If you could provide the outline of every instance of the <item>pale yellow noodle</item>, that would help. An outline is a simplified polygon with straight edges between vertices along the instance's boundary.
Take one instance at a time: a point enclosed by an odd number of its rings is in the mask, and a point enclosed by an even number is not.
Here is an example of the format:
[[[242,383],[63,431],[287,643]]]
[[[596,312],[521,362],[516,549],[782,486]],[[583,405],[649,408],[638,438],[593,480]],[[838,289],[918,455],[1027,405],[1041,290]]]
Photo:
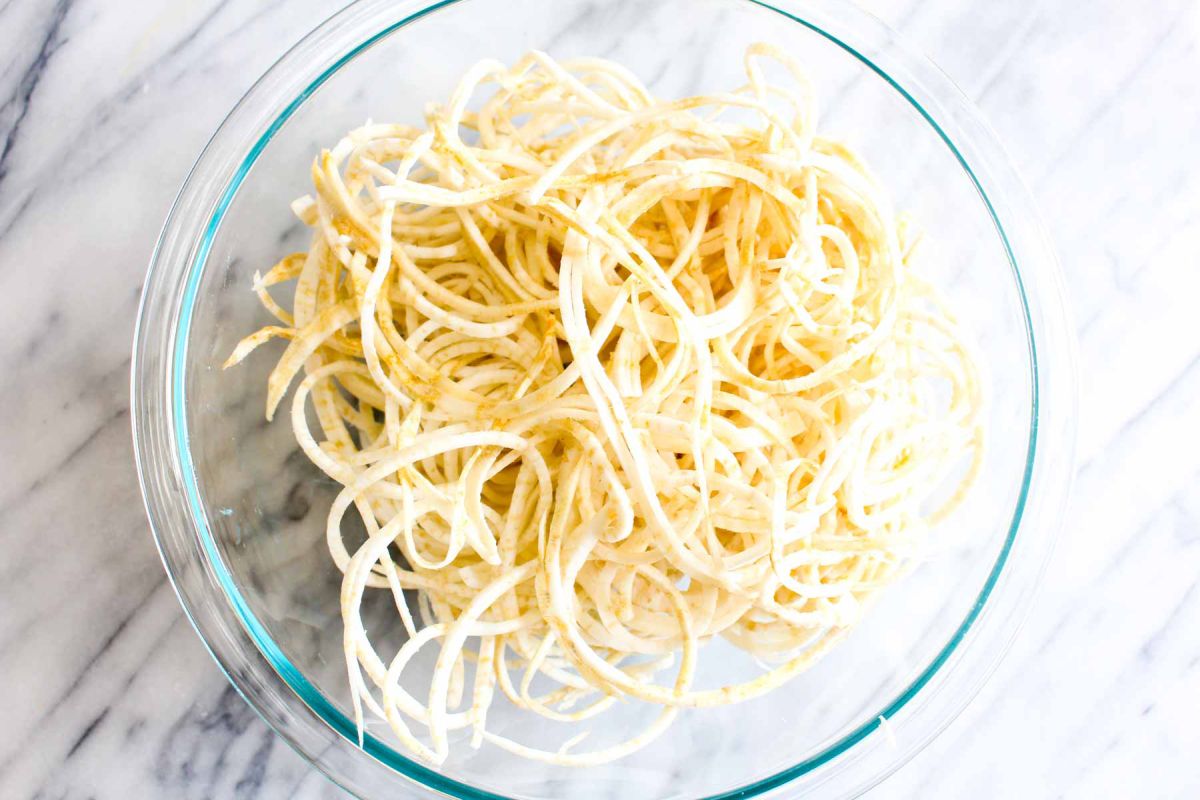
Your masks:
[[[818,136],[815,93],[797,63],[767,45],[754,45],[746,54],[747,85],[732,92],[668,102],[655,99],[627,69],[597,58],[561,62],[533,52],[510,67],[488,60],[468,71],[446,105],[430,107],[426,129],[374,124],[352,132],[313,163],[314,196],[295,201],[293,211],[314,232],[310,252],[286,257],[253,287],[277,321],[239,343],[227,367],[275,336],[291,340],[269,378],[268,419],[298,372],[305,373],[290,411],[297,442],[315,465],[344,486],[327,515],[328,549],[344,577],[341,598],[345,651],[360,737],[366,711],[384,719],[411,753],[436,764],[450,756],[449,731],[470,728],[473,748],[487,741],[519,755],[572,767],[601,763],[632,753],[664,732],[682,708],[738,702],[773,689],[809,666],[843,638],[869,600],[910,566],[931,524],[956,506],[980,469],[983,440],[979,372],[945,302],[914,271],[913,243],[873,175],[847,146]],[[578,727],[628,697],[663,706],[650,726],[591,752],[573,752],[588,730],[577,731],[557,751],[533,748],[487,730],[496,696],[526,713]],[[707,641],[718,635],[771,667],[737,685],[696,690],[692,680]],[[377,653],[359,612],[367,588],[389,589],[409,639],[387,659]],[[407,664],[426,645],[439,649],[425,698],[400,686]],[[368,540],[348,549],[340,522],[351,508],[363,518]],[[769,84],[763,70],[767,59],[784,64],[791,88]],[[293,308],[280,307],[267,289],[295,279]],[[420,591],[421,621],[408,611],[404,589]],[[321,431],[314,436],[305,412],[311,398]],[[534,679],[559,687],[534,696]]]

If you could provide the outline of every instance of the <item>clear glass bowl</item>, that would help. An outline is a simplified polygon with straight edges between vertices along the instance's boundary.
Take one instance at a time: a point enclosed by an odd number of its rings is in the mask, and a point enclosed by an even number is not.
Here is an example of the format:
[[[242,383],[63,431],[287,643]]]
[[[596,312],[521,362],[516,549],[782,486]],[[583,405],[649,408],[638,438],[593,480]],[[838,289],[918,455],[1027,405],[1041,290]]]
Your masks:
[[[138,460],[148,512],[164,561],[183,604],[215,658],[244,697],[294,748],[337,783],[359,796],[549,797],[746,797],[820,789],[823,797],[854,795],[884,778],[946,726],[979,688],[1014,635],[1050,551],[1070,479],[1074,433],[1073,353],[1052,249],[1029,198],[990,131],[950,80],[874,18],[846,3],[829,0],[442,0],[364,0],[335,15],[291,50],[244,96],[199,158],[167,219],[147,280],[136,338],[132,388]],[[659,95],[676,96],[737,86],[744,46],[758,40],[782,46],[805,62],[821,95],[822,131],[857,145],[931,242],[936,275],[975,337],[990,375],[990,449],[980,484],[966,507],[936,532],[940,552],[880,598],[854,635],[809,671],[766,697],[730,707],[688,711],[651,747],[610,766],[577,770],[523,762],[493,747],[458,747],[436,771],[410,760],[385,728],[371,727],[362,750],[356,743],[342,658],[337,573],[323,543],[324,512],[336,490],[296,449],[287,420],[263,421],[265,375],[279,351],[257,353],[239,369],[222,372],[219,366],[239,338],[265,321],[250,288],[252,274],[307,242],[287,203],[307,190],[313,154],[367,119],[419,122],[425,102],[444,97],[466,66],[485,56],[510,61],[532,47],[560,56],[593,55],[614,58],[636,71]],[[510,734],[539,736],[548,724],[495,708],[489,718]],[[631,702],[604,725],[633,725],[646,710]],[[732,650],[711,660],[733,678],[746,666]],[[380,602],[376,629],[393,624]]]

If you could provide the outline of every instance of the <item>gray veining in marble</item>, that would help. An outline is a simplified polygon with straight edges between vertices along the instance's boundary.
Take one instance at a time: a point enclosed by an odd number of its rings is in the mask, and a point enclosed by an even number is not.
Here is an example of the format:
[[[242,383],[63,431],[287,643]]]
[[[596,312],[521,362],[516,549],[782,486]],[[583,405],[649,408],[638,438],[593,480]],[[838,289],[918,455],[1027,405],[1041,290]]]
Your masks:
[[[144,519],[132,464],[127,398],[129,346],[143,272],[161,221],[192,160],[226,111],[278,54],[330,11],[319,1],[192,0],[151,5],[130,0],[0,0],[0,420],[0,700],[0,798],[333,798],[341,795],[278,740],[229,687],[188,625],[165,579]],[[1081,355],[1080,470],[1069,518],[1030,620],[1001,668],[963,716],[918,757],[870,795],[879,798],[1199,797],[1200,618],[1200,225],[1200,5],[1193,0],[1075,2],[1071,0],[862,0],[930,53],[982,107],[1036,195],[1059,248],[1078,329]]]

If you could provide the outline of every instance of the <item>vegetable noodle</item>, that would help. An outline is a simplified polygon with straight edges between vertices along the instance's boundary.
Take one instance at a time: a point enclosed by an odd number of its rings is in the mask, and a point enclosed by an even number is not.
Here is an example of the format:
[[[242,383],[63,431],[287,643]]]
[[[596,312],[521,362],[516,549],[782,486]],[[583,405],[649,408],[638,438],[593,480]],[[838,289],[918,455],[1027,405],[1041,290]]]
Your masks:
[[[772,47],[756,44],[745,53],[746,85],[726,93],[668,101],[654,98],[629,70],[600,59],[556,60],[534,51],[509,67],[489,59],[470,68],[445,104],[428,107],[424,127],[368,123],[319,155],[312,168],[314,191],[292,207],[313,232],[311,247],[255,277],[255,291],[278,322],[241,341],[226,367],[274,337],[290,340],[268,379],[266,414],[270,420],[299,374],[289,413],[297,442],[314,464],[344,487],[328,512],[327,547],[341,572],[345,655],[360,740],[368,713],[384,721],[414,755],[438,765],[447,759],[454,731],[530,758],[576,767],[604,763],[631,753],[659,736],[683,709],[728,704],[763,695],[809,667],[848,633],[870,600],[915,561],[931,527],[960,501],[979,469],[983,445],[979,373],[949,308],[916,271],[916,241],[863,161],[845,145],[818,135],[816,94],[798,65]],[[541,749],[493,732],[487,716],[500,703],[579,729],[560,749]],[[578,750],[589,721],[623,700],[641,700],[660,709],[648,726],[600,749]],[[713,637],[722,637],[765,666],[744,683],[701,689],[695,671]],[[365,629],[360,608],[368,588],[390,592],[408,640],[385,653]],[[437,654],[428,686],[414,696],[406,668],[427,647]],[[290,311],[267,290],[294,281]],[[343,532],[347,513],[361,517],[366,539]],[[416,590],[415,615],[404,590]]]

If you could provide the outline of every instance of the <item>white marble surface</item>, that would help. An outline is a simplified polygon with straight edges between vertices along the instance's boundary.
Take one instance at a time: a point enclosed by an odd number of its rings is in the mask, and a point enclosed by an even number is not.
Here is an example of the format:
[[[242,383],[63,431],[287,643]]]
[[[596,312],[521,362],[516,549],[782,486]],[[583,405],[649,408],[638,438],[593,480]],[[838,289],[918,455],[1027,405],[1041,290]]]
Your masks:
[[[0,2],[0,395],[0,696],[0,798],[334,798],[341,794],[275,738],[227,685],[182,615],[153,548],[136,487],[129,434],[127,378],[131,332],[143,272],[161,221],[191,161],[228,108],[279,53],[331,10],[320,1],[191,0],[151,5],[134,0],[4,0]],[[1069,520],[1030,621],[999,671],[965,714],[922,754],[870,795],[874,798],[1200,797],[1200,723],[1200,316],[1200,77],[1200,5],[1194,0],[1097,0],[1083,4],[1070,0],[863,0],[930,53],[978,101],[1029,182],[1057,239],[1078,326],[1081,353],[1080,470]]]

